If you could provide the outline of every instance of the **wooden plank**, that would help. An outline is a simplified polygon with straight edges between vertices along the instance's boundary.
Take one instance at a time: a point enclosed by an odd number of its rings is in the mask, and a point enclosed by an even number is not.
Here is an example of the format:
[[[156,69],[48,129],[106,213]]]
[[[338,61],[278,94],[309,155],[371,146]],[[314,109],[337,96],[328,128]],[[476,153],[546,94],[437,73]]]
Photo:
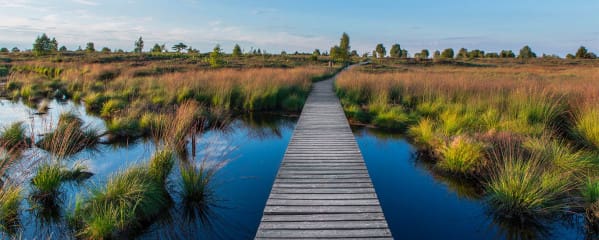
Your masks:
[[[338,99],[332,89],[332,79],[315,83],[303,109],[272,187],[256,237],[258,239],[317,239],[321,238],[332,239],[391,239],[392,237],[360,150],[355,140]]]
[[[391,235],[389,229],[345,229],[341,230],[304,230],[300,231],[294,230],[259,230],[256,238],[265,237],[271,237],[310,238],[329,238],[334,237],[338,238],[343,237],[357,237],[361,238],[384,237],[390,237]]]

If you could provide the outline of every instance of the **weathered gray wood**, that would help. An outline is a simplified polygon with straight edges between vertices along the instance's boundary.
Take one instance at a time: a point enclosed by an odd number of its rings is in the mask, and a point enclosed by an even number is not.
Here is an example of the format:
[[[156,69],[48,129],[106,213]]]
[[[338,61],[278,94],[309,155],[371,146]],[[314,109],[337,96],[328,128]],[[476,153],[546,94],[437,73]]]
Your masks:
[[[332,79],[326,81],[315,83],[303,109],[272,188],[257,234],[256,239],[368,239],[392,239],[391,234],[359,148],[344,115],[343,110],[332,88]]]

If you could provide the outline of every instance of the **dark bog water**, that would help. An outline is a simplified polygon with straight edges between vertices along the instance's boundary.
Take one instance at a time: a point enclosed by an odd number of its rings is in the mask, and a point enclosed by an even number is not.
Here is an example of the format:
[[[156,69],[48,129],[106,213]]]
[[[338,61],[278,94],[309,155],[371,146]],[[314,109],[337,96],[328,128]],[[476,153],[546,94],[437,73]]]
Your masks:
[[[557,220],[539,225],[521,225],[508,223],[493,218],[486,209],[478,190],[467,185],[435,174],[428,165],[415,159],[414,148],[400,136],[366,129],[353,129],[362,152],[393,235],[398,239],[516,239],[527,238],[550,239],[584,239],[584,228],[579,217],[566,220]],[[237,118],[224,129],[212,130],[197,136],[197,159],[207,158],[217,163],[226,161],[214,179],[214,205],[200,214],[192,214],[179,206],[176,192],[178,174],[176,167],[169,179],[169,188],[175,203],[170,209],[143,228],[143,232],[134,235],[142,239],[252,239],[257,229],[270,190],[297,119],[257,115]],[[103,183],[111,174],[134,164],[146,161],[156,149],[153,143],[147,139],[114,145],[100,145],[94,149],[88,149],[71,157],[69,165],[81,160],[95,175],[81,184],[64,184],[55,214],[41,213],[33,208],[28,200],[23,201],[24,210],[21,214],[23,239],[43,239],[50,237],[56,239],[73,238],[63,216],[73,207],[77,195],[96,185]],[[5,126],[14,121],[23,121],[29,125],[33,124],[35,133],[42,133],[54,126],[60,112],[75,111],[89,124],[101,130],[105,128],[102,119],[86,115],[83,107],[69,102],[63,103],[52,101],[48,115],[31,115],[36,112],[23,104],[0,100],[0,126]],[[33,159],[43,158],[45,152],[37,148],[24,153],[24,160],[15,168],[26,173],[34,173]],[[23,180],[23,185],[29,185],[29,180]]]
[[[519,224],[494,218],[485,205],[479,190],[467,184],[434,174],[430,166],[416,159],[415,150],[406,140],[399,135],[369,129],[355,128],[354,134],[362,152],[393,236],[397,239],[585,239],[583,218],[576,215],[566,219],[549,220],[538,225],[528,224]]]

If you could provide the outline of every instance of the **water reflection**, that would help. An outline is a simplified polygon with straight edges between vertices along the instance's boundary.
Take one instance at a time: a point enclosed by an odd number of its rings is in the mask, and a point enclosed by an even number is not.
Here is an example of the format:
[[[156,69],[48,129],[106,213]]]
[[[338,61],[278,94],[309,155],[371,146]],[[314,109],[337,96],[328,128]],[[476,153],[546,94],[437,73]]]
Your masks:
[[[524,221],[498,217],[485,205],[483,188],[471,181],[458,179],[438,173],[430,162],[419,160],[416,156],[416,150],[400,135],[383,131],[363,128],[353,128],[355,135],[365,160],[393,236],[397,239],[581,239],[585,238],[584,218],[579,213],[568,213],[562,216],[538,220]],[[429,228],[434,227],[434,232]]]
[[[215,164],[221,164],[220,169],[214,176],[214,190],[210,201],[200,205],[186,205],[179,199],[176,186],[181,174],[176,166],[171,173],[168,188],[173,201],[168,211],[144,224],[146,228],[130,237],[145,239],[165,238],[170,239],[249,239],[254,237],[257,228],[276,173],[297,119],[267,115],[254,114],[230,119],[224,129],[208,129],[204,132],[195,135],[195,141],[189,139],[187,151],[179,157],[195,162],[205,159],[219,159]],[[159,144],[151,138],[145,139],[141,138],[112,144],[99,144],[94,148],[87,148],[67,158],[65,162],[68,166],[83,161],[94,175],[80,184],[66,182],[61,188],[61,192],[53,204],[44,204],[28,198],[23,201],[20,215],[21,225],[12,232],[14,237],[28,239],[72,239],[75,235],[67,224],[69,214],[73,209],[77,198],[91,189],[105,183],[106,179],[113,173],[139,163],[144,163],[150,158]],[[47,115],[34,115],[35,111],[23,103],[0,100],[0,127],[15,121],[24,121],[31,126],[29,133],[42,134],[51,130],[58,120],[60,113],[68,111],[78,113],[86,125],[93,125],[105,130],[103,119],[86,115],[84,107],[70,102],[51,101]],[[38,160],[47,157],[47,152],[36,148],[24,151],[22,159],[18,164],[22,170],[10,172],[11,177],[23,179],[22,183],[27,189],[25,196],[31,196],[30,179],[36,168]],[[195,154],[191,150],[193,145],[197,150]],[[7,236],[0,234],[0,238]]]

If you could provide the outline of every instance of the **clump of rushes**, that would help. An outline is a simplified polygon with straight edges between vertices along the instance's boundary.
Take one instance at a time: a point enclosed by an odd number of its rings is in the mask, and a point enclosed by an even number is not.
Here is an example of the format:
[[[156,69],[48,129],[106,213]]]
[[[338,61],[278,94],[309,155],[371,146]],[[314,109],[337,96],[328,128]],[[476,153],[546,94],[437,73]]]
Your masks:
[[[599,181],[595,178],[588,177],[586,181],[581,188],[581,193],[582,197],[583,197],[587,220],[594,225],[598,224],[599,216]]]
[[[103,106],[104,102],[108,101],[105,95],[101,93],[92,93],[94,94],[87,95],[83,100],[85,103],[86,109],[88,112],[97,113],[100,111]]]
[[[120,172],[116,173],[109,178],[105,185],[91,190],[89,196],[85,199],[80,199],[77,203],[71,218],[71,221],[79,231],[79,236],[84,238],[95,239],[101,239],[114,238],[119,236],[119,234],[139,226],[140,222],[144,220],[148,220],[162,211],[169,204],[169,196],[165,189],[164,183],[159,180],[167,172],[163,169],[157,169],[151,170],[147,165],[137,165]],[[163,160],[168,158],[161,158],[167,155],[162,152],[160,159]],[[156,164],[155,167],[164,164]]]
[[[574,128],[574,135],[578,137],[578,139],[588,147],[596,149],[599,149],[599,109],[595,108],[589,108],[579,113]]]
[[[547,171],[543,163],[535,155],[527,157],[522,153],[511,152],[499,154],[504,159],[496,159],[499,163],[492,173],[486,187],[487,201],[489,205],[499,216],[524,220],[542,216],[549,216],[566,211],[568,207],[570,198],[565,195],[573,189],[573,183],[569,172]]]
[[[405,131],[409,125],[412,121],[412,118],[406,113],[404,111],[401,107],[393,107],[388,110],[377,113],[375,117],[372,119],[372,123],[377,126],[390,129],[394,129],[402,131]]]
[[[13,186],[6,183],[1,185],[0,192],[0,231],[6,231],[12,228],[17,224],[18,220],[18,214],[20,207],[20,203],[22,199],[22,188],[18,186]]]
[[[441,158],[436,166],[441,169],[450,173],[468,175],[480,171],[485,164],[484,157],[484,148],[483,144],[464,136],[459,136],[454,138],[451,142],[444,146],[439,150]]]
[[[38,167],[36,175],[32,178],[31,182],[35,190],[35,197],[43,201],[46,200],[52,200],[58,194],[59,188],[63,180],[63,171],[60,165],[47,163],[43,163]]]
[[[429,119],[425,118],[420,120],[417,124],[409,128],[408,133],[414,140],[417,144],[426,148],[432,149],[432,147],[437,145],[437,139],[434,122]]]
[[[181,149],[185,147],[186,139],[187,135],[192,134],[192,132],[199,124],[200,107],[198,103],[194,101],[187,101],[180,106],[177,110],[171,122],[167,127],[165,132],[164,141],[168,148],[177,149]]]
[[[175,162],[175,155],[172,151],[168,150],[163,150],[155,153],[151,159],[149,163],[148,169],[148,173],[155,178],[157,182],[166,183],[166,180],[171,171],[172,168]]]
[[[126,103],[124,101],[116,99],[112,99],[105,102],[102,107],[100,114],[103,117],[110,117],[114,115],[117,112],[125,108],[126,107]]]
[[[110,120],[107,124],[107,131],[112,139],[120,139],[137,138],[141,136],[142,132],[140,126],[139,120],[133,117],[117,117]]]
[[[209,168],[204,160],[198,167],[194,164],[185,164],[181,165],[180,170],[181,177],[180,186],[181,191],[180,196],[181,198],[187,206],[196,206],[198,207],[205,206],[209,203],[212,192],[210,183],[213,176],[218,169],[214,167]]]
[[[4,128],[0,134],[0,146],[4,147],[8,149],[12,149],[26,147],[29,143],[29,139],[25,137],[25,130],[22,122],[15,122],[8,126]]]
[[[97,143],[99,139],[99,136],[96,130],[83,126],[83,121],[75,115],[71,113],[65,113],[60,116],[57,128],[52,132],[45,135],[37,144],[37,146],[53,154],[56,158],[61,159],[66,156],[71,155],[80,151],[86,147],[91,146]]]
[[[558,171],[562,171],[571,172],[581,176],[597,170],[593,159],[591,155],[580,151],[576,151],[571,148],[568,143],[545,136],[541,138],[531,138],[525,141],[523,145],[528,151],[530,151],[539,156],[544,163]]]
[[[142,116],[139,123],[144,135],[153,134],[157,136],[162,136],[170,120],[166,114],[158,114],[150,112],[145,112]]]

